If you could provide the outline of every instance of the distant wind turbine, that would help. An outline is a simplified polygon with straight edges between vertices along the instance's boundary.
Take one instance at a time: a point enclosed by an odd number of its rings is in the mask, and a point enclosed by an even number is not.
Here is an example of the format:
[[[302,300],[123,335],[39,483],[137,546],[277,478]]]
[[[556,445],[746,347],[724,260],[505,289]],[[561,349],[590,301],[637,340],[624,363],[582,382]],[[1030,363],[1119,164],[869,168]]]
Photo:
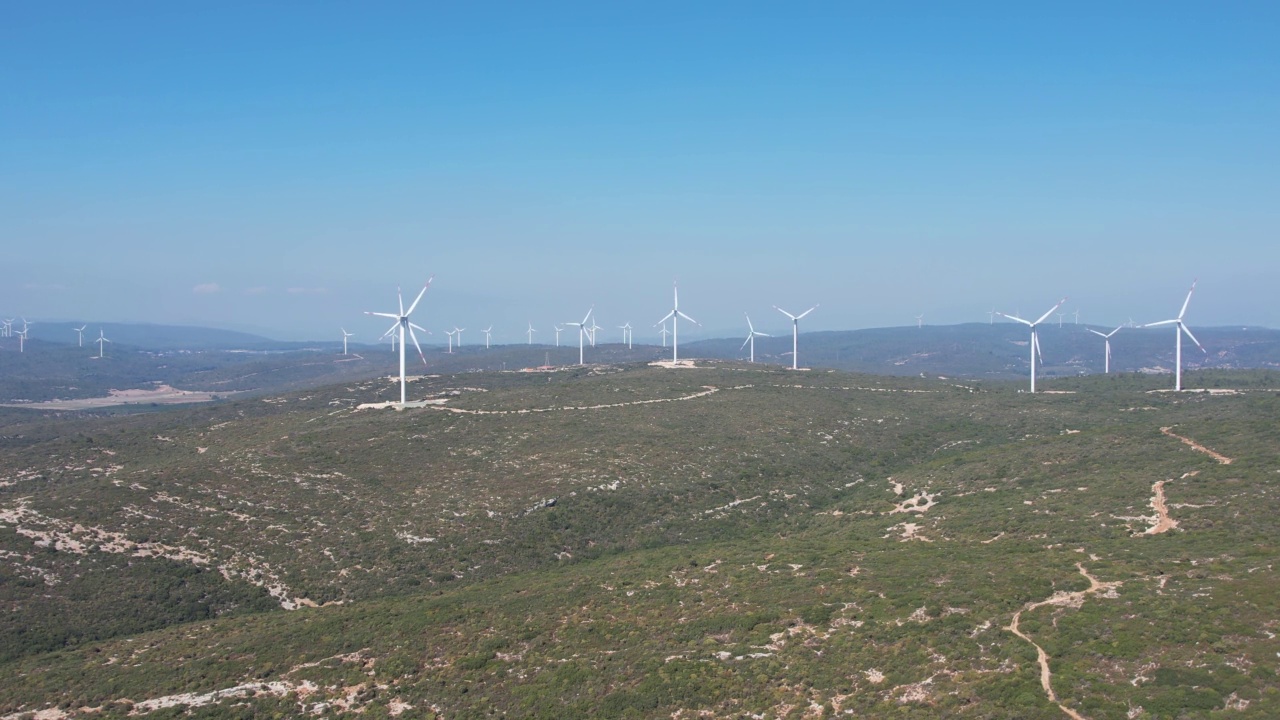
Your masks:
[[[923,314],[922,314],[915,316],[917,320],[917,326],[918,328],[922,328],[922,324]]]
[[[483,330],[485,337],[485,347],[487,351],[490,347],[490,339],[492,327],[491,325],[489,328]]]
[[[667,338],[670,333],[664,322],[663,324],[660,333],[662,337],[662,346],[663,348],[667,347]]]
[[[456,334],[457,340],[457,347],[460,349],[462,346],[461,337],[461,333],[466,329],[455,326],[454,330]]]
[[[532,345],[532,337],[536,330],[532,326],[531,322],[529,322],[527,331],[528,339],[527,345]]]
[[[749,347],[749,362],[754,363],[754,338],[757,336],[770,337],[770,335],[761,332],[755,331],[748,314],[744,312],[749,328],[749,333],[742,347]]]
[[[619,329],[623,330],[623,342],[627,344],[628,350],[632,349],[632,328],[628,322],[622,326],[619,326]]]
[[[588,332],[588,327],[587,323],[591,318],[594,306],[592,306],[584,317],[581,322],[567,322],[566,325],[577,326],[579,329],[579,365],[585,365],[584,358],[584,337]]]
[[[1078,308],[1073,312],[1074,318],[1074,323],[1078,325],[1079,323],[1080,314],[1080,310]]]
[[[105,338],[104,334],[102,329],[100,327],[100,338],[96,341],[99,345],[99,353],[98,358],[101,359],[104,357],[104,343],[111,342],[109,339]]]
[[[25,327],[23,330],[16,333],[20,340],[20,353],[25,353],[25,341],[27,338],[27,330]]]
[[[989,316],[989,324],[994,324],[994,316],[997,314],[994,308],[988,312]]]
[[[1031,333],[1030,349],[1031,359],[1031,369],[1030,392],[1035,393],[1036,373],[1036,361],[1041,352],[1038,340],[1037,326],[1052,315],[1068,298],[1065,297],[1037,320],[1033,322],[1024,319],[1016,315],[1011,315],[1004,313],[997,313],[1002,316],[1029,326]]]
[[[1182,334],[1184,333],[1207,355],[1207,350],[1202,346],[1182,321],[1187,310],[1191,297],[1194,292],[1198,279],[1192,285],[1187,295],[1183,305],[1177,317],[1173,319],[1151,323],[1141,326],[1146,328],[1172,324],[1176,325],[1175,384],[1175,390],[1182,391],[1182,369],[1181,365],[1182,351]]]
[[[553,324],[553,326],[555,333],[555,346],[558,347],[560,346],[560,334],[565,329]]]
[[[604,328],[596,324],[596,320],[593,316],[592,321],[592,326],[589,328],[590,332],[590,341],[593,348],[596,344],[596,339],[597,331]]]
[[[87,325],[83,325],[82,327],[78,328],[73,328],[73,332],[74,331],[78,333],[78,346],[83,348],[83,331],[86,329]]]
[[[343,335],[343,354],[344,356],[348,354],[348,338],[354,335],[352,333],[348,333],[345,329],[340,327]]]
[[[449,354],[453,354],[453,338],[457,332],[456,328],[455,330],[446,331],[446,335],[448,339],[448,347],[446,352]]]
[[[404,310],[403,302],[399,288],[397,292],[400,310],[398,314],[392,313],[367,312],[364,314],[395,319],[395,323],[388,332],[398,332],[399,338],[399,362],[401,395],[400,402],[402,406],[406,404],[405,337],[406,332],[414,343],[424,366],[426,365],[425,357],[422,352],[414,333],[415,329],[429,332],[408,320],[429,287],[434,277],[433,275],[426,283],[407,311]]]
[[[696,325],[701,325],[695,320],[678,309],[678,287],[673,282],[673,310],[654,325],[662,324],[664,329],[666,320],[672,319],[672,334],[673,362],[678,361],[678,319],[682,317]]]
[[[798,320],[806,316],[820,305],[816,305],[798,315],[793,315],[786,311],[775,305],[774,308],[791,319],[793,323],[793,349],[792,353],[793,365],[793,369],[798,369]]]
[[[3,337],[12,337],[12,324],[14,320],[13,318],[3,319]]]
[[[1104,374],[1109,374],[1109,363],[1111,355],[1110,342],[1110,338],[1121,329],[1124,329],[1124,324],[1107,333],[1103,333],[1088,327],[1090,332],[1104,338],[1105,345],[1104,368]]]

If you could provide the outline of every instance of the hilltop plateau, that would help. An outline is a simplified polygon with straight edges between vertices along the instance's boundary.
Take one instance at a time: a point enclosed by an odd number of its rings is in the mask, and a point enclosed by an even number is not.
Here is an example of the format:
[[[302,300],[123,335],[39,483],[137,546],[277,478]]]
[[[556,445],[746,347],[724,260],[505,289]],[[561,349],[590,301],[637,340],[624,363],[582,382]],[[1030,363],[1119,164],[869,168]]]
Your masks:
[[[1043,394],[1022,394],[1020,382],[890,377],[707,361],[685,370],[622,362],[540,372],[433,372],[409,383],[414,409],[360,409],[398,398],[398,386],[378,377],[154,413],[104,417],[0,409],[0,717],[244,716],[567,717],[1273,717],[1280,709],[1276,530],[1280,509],[1280,373],[1197,370],[1188,377],[1216,392],[1170,393],[1166,377],[1132,374],[1048,380]]]

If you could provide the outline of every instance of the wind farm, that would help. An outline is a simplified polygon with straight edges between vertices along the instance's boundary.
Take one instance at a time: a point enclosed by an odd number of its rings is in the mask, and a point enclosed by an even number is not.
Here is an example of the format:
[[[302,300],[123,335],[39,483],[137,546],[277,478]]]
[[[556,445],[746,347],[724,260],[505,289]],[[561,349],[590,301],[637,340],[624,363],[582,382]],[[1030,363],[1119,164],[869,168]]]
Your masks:
[[[107,4],[19,3],[5,9],[0,134],[0,720],[227,718],[906,720],[1258,720],[1280,716],[1280,319],[1273,268],[1278,266],[1280,11],[1265,3],[1089,4],[706,3],[308,5],[222,3],[130,9]]]

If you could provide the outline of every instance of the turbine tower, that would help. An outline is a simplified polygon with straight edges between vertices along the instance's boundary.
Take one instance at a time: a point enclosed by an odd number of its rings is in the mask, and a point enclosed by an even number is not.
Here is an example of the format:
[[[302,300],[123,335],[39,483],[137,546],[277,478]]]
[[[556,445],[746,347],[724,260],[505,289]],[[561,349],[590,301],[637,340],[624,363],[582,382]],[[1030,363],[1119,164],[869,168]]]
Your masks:
[[[487,351],[490,347],[490,343],[492,327],[490,324],[489,328],[483,330],[485,337],[485,347]]]
[[[566,322],[566,325],[577,326],[579,329],[579,365],[585,365],[584,358],[584,336],[588,331],[587,321],[591,319],[594,306],[592,306],[584,317],[581,322]]]
[[[555,346],[558,347],[560,346],[560,334],[565,329],[558,326],[554,325],[553,326],[555,333]]]
[[[816,305],[798,315],[793,315],[775,305],[774,308],[791,319],[793,323],[793,349],[792,353],[793,363],[793,370],[798,369],[798,320],[806,316],[820,305]]]
[[[770,337],[770,335],[761,332],[755,331],[748,315],[744,312],[749,328],[749,334],[744,342],[742,347],[750,347],[749,362],[754,363],[754,338],[757,336]]]
[[[343,335],[343,354],[344,356],[348,354],[348,338],[354,335],[352,333],[348,333],[345,329],[340,327]]]
[[[1051,316],[1068,298],[1065,297],[1033,323],[1018,316],[1004,313],[997,313],[1002,316],[1029,326],[1031,333],[1030,349],[1031,359],[1031,371],[1030,392],[1035,393],[1036,369],[1036,360],[1040,353],[1040,349],[1038,341],[1037,326]]]
[[[1207,355],[1207,350],[1202,346],[1182,321],[1196,286],[1197,279],[1192,285],[1187,295],[1181,310],[1176,318],[1147,324],[1141,327],[1152,327],[1172,324],[1176,325],[1175,384],[1175,391],[1182,391],[1182,383],[1181,379],[1182,373],[1181,363],[1182,353],[1182,334],[1184,333]]]
[[[665,332],[665,323],[667,319],[672,319],[672,346],[673,352],[672,357],[674,362],[678,362],[678,319],[682,317],[690,322],[700,326],[698,322],[678,309],[678,287],[673,282],[673,309],[655,325],[662,324]]]
[[[101,328],[100,329],[100,338],[96,341],[99,345],[99,353],[98,358],[101,359],[104,357],[104,343],[111,342],[109,339],[106,339]]]
[[[1109,374],[1109,363],[1111,355],[1110,342],[1110,338],[1117,332],[1125,326],[1121,325],[1108,333],[1103,333],[1088,327],[1090,332],[1104,338],[1105,346],[1104,374]]]
[[[446,352],[449,354],[453,354],[453,338],[457,331],[456,329],[450,331],[446,331],[446,335],[448,339],[448,348]]]
[[[434,276],[431,276],[406,312],[404,309],[402,297],[399,288],[397,294],[400,310],[398,314],[392,313],[367,312],[364,314],[395,319],[395,323],[387,334],[398,331],[399,339],[399,361],[401,398],[400,403],[403,407],[406,403],[405,342],[406,331],[413,342],[425,367],[426,361],[413,331],[416,329],[428,332],[423,328],[411,322],[409,318],[429,287]],[[396,336],[393,333],[393,343]]]
[[[85,325],[79,328],[73,328],[73,332],[74,331],[78,333],[78,346],[83,348],[83,331],[86,329],[87,325]]]
[[[461,338],[461,333],[466,329],[455,326],[454,331],[456,333],[457,341],[457,346],[459,349],[462,347]]]
[[[531,321],[528,325],[527,336],[528,334],[528,345],[532,345],[532,334],[537,331],[532,327]]]

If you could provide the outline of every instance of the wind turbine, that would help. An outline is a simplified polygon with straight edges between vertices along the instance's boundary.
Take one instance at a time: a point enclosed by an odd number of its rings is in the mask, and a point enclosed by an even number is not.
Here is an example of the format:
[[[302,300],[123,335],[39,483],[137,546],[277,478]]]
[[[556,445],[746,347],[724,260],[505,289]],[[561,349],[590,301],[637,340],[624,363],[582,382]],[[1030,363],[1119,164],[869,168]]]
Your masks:
[[[678,319],[682,317],[687,320],[695,324],[701,326],[698,322],[678,309],[678,287],[673,282],[673,310],[654,325],[662,324],[665,332],[665,320],[672,319],[672,332],[673,362],[678,361]]]
[[[80,328],[74,328],[72,329],[78,333],[78,346],[83,348],[83,331],[86,329],[87,325]]]
[[[628,345],[628,350],[632,350],[632,328],[628,322],[618,328],[623,330],[623,341]]]
[[[1175,376],[1175,390],[1180,391],[1182,387],[1181,377],[1182,373],[1181,365],[1182,349],[1182,334],[1184,333],[1206,354],[1208,353],[1185,325],[1183,319],[1198,280],[1195,280],[1189,291],[1179,314],[1175,319],[1146,324],[1141,327],[1152,327],[1173,324],[1177,326],[1176,337]]]
[[[598,329],[604,329],[596,324],[596,320],[593,316],[592,321],[592,326],[589,328],[590,332],[590,341],[593,348],[596,344],[596,337]]]
[[[923,314],[922,314],[915,316],[917,320],[917,326],[918,328],[922,328],[922,324]]]
[[[453,352],[453,338],[457,331],[456,329],[449,331],[445,331],[448,339],[448,346],[447,353],[452,354]]]
[[[25,341],[27,338],[27,330],[25,327],[23,330],[18,332],[17,334],[20,340],[20,353],[25,353]]]
[[[364,314],[395,319],[395,323],[387,334],[398,330],[399,338],[399,363],[401,396],[400,403],[403,407],[406,403],[405,343],[406,330],[414,344],[425,367],[426,361],[413,331],[416,329],[429,332],[410,321],[409,317],[428,289],[434,276],[431,276],[406,312],[403,303],[399,288],[397,293],[400,310],[399,314],[391,313],[367,312]],[[395,335],[392,335],[394,341]]]
[[[100,329],[100,338],[96,341],[99,345],[99,353],[98,358],[101,359],[104,357],[104,343],[111,342],[109,339],[106,339],[101,328]]]
[[[491,325],[490,327],[482,331],[485,336],[485,347],[487,351],[490,347],[490,339],[492,327]]]
[[[791,319],[793,322],[793,349],[792,353],[793,363],[793,370],[798,368],[798,320],[806,316],[820,305],[816,305],[798,315],[793,315],[775,305],[774,308]]]
[[[1078,308],[1073,312],[1074,317],[1074,323],[1078,325],[1079,323],[1080,311]]]
[[[988,312],[989,316],[989,324],[994,324],[994,318],[995,314],[997,314],[995,309],[993,308],[992,310]]]
[[[560,347],[560,333],[565,329],[558,326],[553,325],[556,337],[555,338],[555,343],[556,347]]]
[[[1040,349],[1038,341],[1037,326],[1052,315],[1067,299],[1066,296],[1037,320],[1033,322],[1028,321],[1016,315],[1010,315],[1002,312],[997,314],[1029,326],[1031,333],[1030,349],[1031,359],[1031,375],[1030,392],[1035,393],[1036,367],[1036,360],[1040,353]]]
[[[348,354],[348,338],[354,335],[352,333],[348,333],[345,329],[340,327],[343,335],[343,345],[344,349],[343,354],[344,356]]]
[[[1109,338],[1125,326],[1123,324],[1107,334],[1088,327],[1090,332],[1104,338],[1105,344],[1104,375],[1109,373],[1109,362],[1111,355]]]
[[[754,363],[754,337],[759,336],[770,337],[770,335],[761,332],[755,331],[748,315],[744,312],[749,328],[749,334],[744,342],[742,347],[750,347],[749,362]]]
[[[584,344],[583,337],[588,331],[587,321],[591,318],[594,306],[592,306],[584,317],[581,322],[566,322],[566,325],[577,326],[579,329],[579,365],[585,365],[584,358]]]
[[[8,337],[12,337],[12,328],[13,318],[3,319],[3,336]]]
[[[462,347],[461,338],[461,334],[466,328],[458,328],[456,325],[454,330],[456,334],[457,338],[457,346],[459,349]]]
[[[528,326],[527,334],[528,336],[528,345],[532,345],[532,334],[537,331],[532,327],[531,321]]]
[[[667,347],[667,336],[671,333],[663,322],[660,333],[662,337],[662,346],[663,348]]]

